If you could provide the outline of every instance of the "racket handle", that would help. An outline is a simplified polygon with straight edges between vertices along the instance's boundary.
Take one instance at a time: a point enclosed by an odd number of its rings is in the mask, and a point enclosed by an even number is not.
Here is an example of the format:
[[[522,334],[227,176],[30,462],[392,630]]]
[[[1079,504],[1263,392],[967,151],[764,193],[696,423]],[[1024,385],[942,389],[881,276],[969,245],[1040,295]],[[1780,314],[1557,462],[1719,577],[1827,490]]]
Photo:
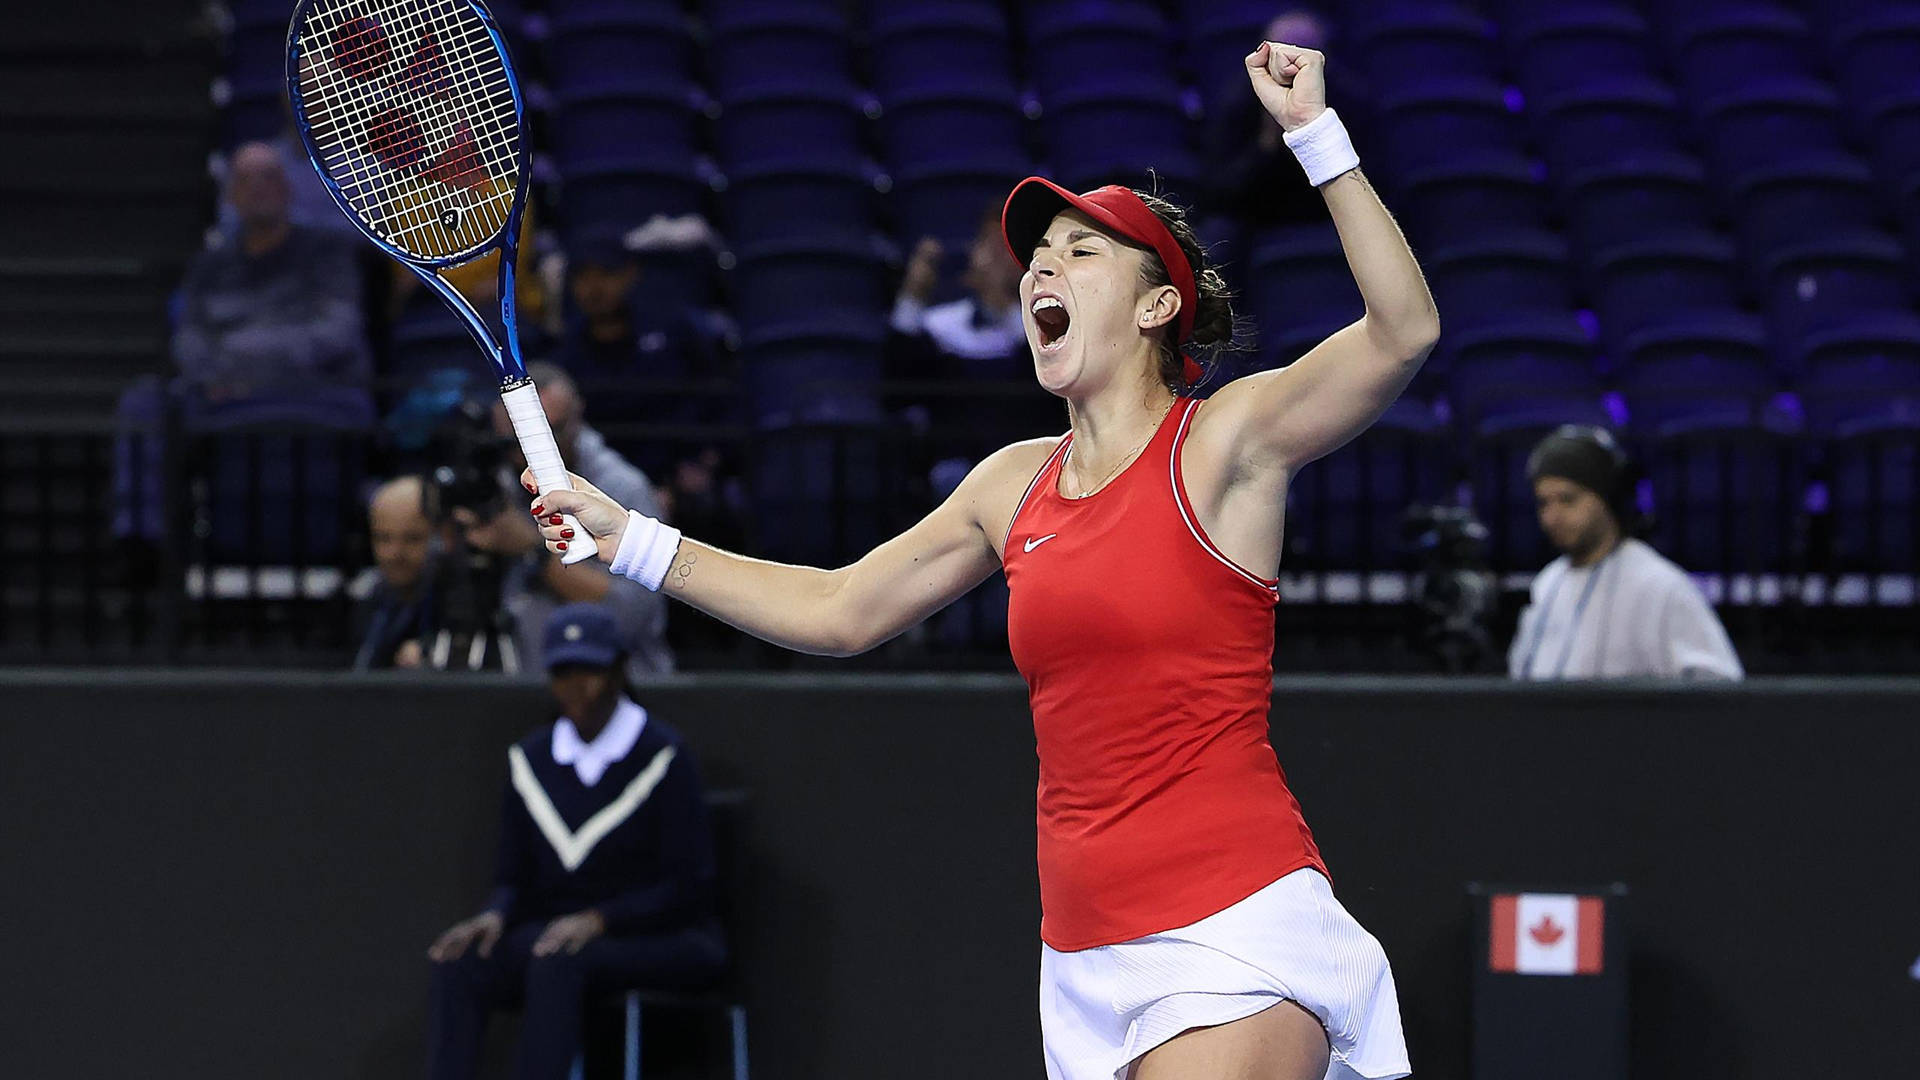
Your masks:
[[[541,494],[556,489],[571,490],[572,486],[534,385],[529,381],[503,393],[502,397],[519,443]],[[592,557],[597,553],[597,543],[570,513],[563,518],[564,526],[574,529],[574,538],[568,542],[568,550],[561,554],[562,564],[573,564]]]

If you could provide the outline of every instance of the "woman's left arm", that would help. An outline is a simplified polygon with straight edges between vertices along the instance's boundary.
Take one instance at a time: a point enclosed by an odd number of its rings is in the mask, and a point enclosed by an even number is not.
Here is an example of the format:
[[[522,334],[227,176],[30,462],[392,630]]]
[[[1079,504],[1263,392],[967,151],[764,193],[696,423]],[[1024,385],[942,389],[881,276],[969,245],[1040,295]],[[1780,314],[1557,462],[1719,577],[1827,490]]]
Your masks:
[[[1285,368],[1251,375],[1218,390],[1202,415],[1208,427],[1225,436],[1238,463],[1255,473],[1289,472],[1336,449],[1368,427],[1403,391],[1437,340],[1440,320],[1422,273],[1402,233],[1347,149],[1343,131],[1335,131],[1334,154],[1315,160],[1315,147],[1294,146],[1310,169],[1347,167],[1320,185],[1365,306],[1365,313]],[[1306,135],[1317,138],[1339,121],[1325,113],[1324,59],[1319,52],[1276,43],[1265,43],[1246,59],[1249,77],[1262,102],[1290,135],[1321,119],[1321,127]]]

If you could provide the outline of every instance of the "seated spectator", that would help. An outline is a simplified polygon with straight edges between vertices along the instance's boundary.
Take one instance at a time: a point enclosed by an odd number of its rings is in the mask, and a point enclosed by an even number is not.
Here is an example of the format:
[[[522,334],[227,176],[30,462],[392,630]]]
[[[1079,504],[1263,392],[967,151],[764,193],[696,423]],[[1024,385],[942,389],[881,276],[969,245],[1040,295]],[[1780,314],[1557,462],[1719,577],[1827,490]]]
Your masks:
[[[508,561],[500,588],[500,605],[510,615],[520,664],[527,670],[543,668],[541,629],[553,611],[564,604],[589,603],[602,605],[620,623],[628,649],[629,673],[637,677],[674,670],[673,656],[665,641],[666,599],[632,582],[613,578],[595,561],[568,566],[547,552],[529,515],[517,477],[524,464],[503,405],[495,408],[495,431],[512,445],[512,475],[499,477],[502,497],[489,517],[461,507],[452,512],[469,546]],[[655,516],[661,511],[648,475],[615,451],[585,420],[582,398],[567,372],[553,364],[538,362],[529,366],[557,445],[569,469],[625,504]]]
[[[116,449],[116,537],[160,538],[164,500],[159,433],[168,409],[177,407],[188,431],[275,422],[305,422],[332,427],[357,427],[371,422],[370,363],[363,332],[358,273],[346,240],[289,220],[289,188],[279,153],[267,143],[248,143],[234,153],[227,198],[238,218],[238,229],[195,258],[180,291],[172,351],[179,374],[168,383],[153,377],[139,381],[122,396],[118,412],[123,432]]]
[[[1510,672],[1515,679],[1579,679],[1636,677],[1741,679],[1743,668],[1713,610],[1685,572],[1629,532],[1637,521],[1634,486],[1625,456],[1605,429],[1567,424],[1539,443],[1528,460],[1528,475],[1536,495],[1541,526],[1561,554],[1536,577],[1509,656]]]
[[[1230,91],[1213,96],[1217,104],[1202,131],[1208,168],[1197,208],[1206,219],[1227,218],[1248,229],[1330,221],[1325,203],[1283,141],[1281,128],[1254,95],[1246,93],[1245,78],[1234,72]],[[1279,41],[1324,51],[1332,30],[1324,19],[1309,10],[1298,9],[1281,12],[1267,26],[1264,40]],[[1343,92],[1350,92],[1354,73],[1343,70],[1338,73]],[[1342,113],[1351,123],[1357,110],[1348,106]],[[1217,233],[1216,223],[1209,219],[1207,233]]]
[[[438,579],[440,543],[427,503],[429,490],[420,477],[406,474],[380,485],[369,502],[369,530],[374,563],[371,583],[357,605],[355,624],[361,642],[356,651],[354,670],[424,667],[434,636],[443,628]]]
[[[887,354],[887,378],[909,382],[943,380],[980,383],[1016,383],[1031,390],[1032,364],[1019,303],[1021,268],[1008,251],[1000,230],[999,208],[986,210],[969,249],[961,297],[944,303],[931,303],[939,285],[940,243],[930,237],[921,240],[911,255],[891,317]],[[909,393],[894,395],[893,406],[917,423],[951,430],[977,428],[982,414],[995,418],[996,430],[977,433],[982,446],[990,449],[1008,440],[1059,431],[1064,422],[1057,400],[1043,393],[991,397],[985,404],[952,395]]]
[[[634,988],[696,989],[716,981],[724,969],[727,945],[715,911],[715,852],[700,776],[680,734],[630,698],[624,678],[624,646],[619,625],[598,605],[571,605],[555,610],[543,633],[550,689],[561,715],[510,747],[494,890],[485,910],[445,931],[428,950],[433,966],[428,1075],[435,1080],[469,1080],[477,1076],[484,1027],[491,1010],[519,1005],[525,1012],[516,1076],[545,1080],[568,1075],[580,1051],[587,996]]]
[[[931,304],[939,284],[939,265],[944,251],[936,238],[922,238],[912,253],[889,321],[896,338],[891,344],[890,377],[926,379],[944,378],[1021,379],[1030,375],[1030,362],[1019,301],[1020,265],[1012,258],[1001,235],[998,208],[985,212],[968,253],[967,269],[962,279],[966,294],[947,303]]]
[[[602,229],[587,233],[569,245],[567,274],[570,308],[565,319],[558,358],[576,379],[589,385],[598,415],[616,420],[661,423],[700,423],[724,420],[726,402],[712,397],[646,387],[648,381],[712,379],[721,376],[720,343],[726,332],[721,317],[692,298],[693,291],[655,280],[690,250],[702,250],[712,236],[699,219],[661,219],[630,232]],[[665,469],[666,460],[648,463]]]

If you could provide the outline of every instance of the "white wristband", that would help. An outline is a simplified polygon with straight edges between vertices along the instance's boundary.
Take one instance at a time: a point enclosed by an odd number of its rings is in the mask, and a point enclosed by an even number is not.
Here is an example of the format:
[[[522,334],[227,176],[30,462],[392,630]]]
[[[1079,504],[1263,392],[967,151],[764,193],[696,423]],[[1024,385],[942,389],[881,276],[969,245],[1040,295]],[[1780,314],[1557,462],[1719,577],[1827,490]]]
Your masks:
[[[659,590],[677,552],[682,536],[680,530],[633,510],[628,510],[629,522],[609,568],[610,573],[638,582],[651,591]]]
[[[1311,184],[1318,187],[1357,167],[1359,160],[1344,125],[1333,108],[1327,108],[1316,118],[1300,128],[1283,134],[1283,140],[1303,167]]]

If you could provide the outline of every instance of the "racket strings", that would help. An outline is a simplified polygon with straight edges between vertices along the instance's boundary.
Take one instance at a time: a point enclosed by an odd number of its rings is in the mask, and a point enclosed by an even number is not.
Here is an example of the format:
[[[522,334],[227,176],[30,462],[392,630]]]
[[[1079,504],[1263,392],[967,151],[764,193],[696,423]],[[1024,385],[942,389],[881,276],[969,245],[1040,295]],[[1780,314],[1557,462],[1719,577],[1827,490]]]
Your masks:
[[[385,202],[385,223],[402,246],[440,256],[470,245],[467,233],[481,230],[448,229],[435,211],[429,180],[449,181],[464,173],[484,177],[489,170],[478,162],[474,136],[459,140],[462,117],[489,116],[470,81],[464,86],[453,78],[451,64],[475,64],[470,37],[463,38],[447,22],[445,11],[432,12],[424,5],[387,9],[385,21],[363,14],[345,18],[346,13],[365,5],[340,5],[331,34],[323,36],[338,69],[351,77],[369,67],[364,53],[378,49],[388,71],[399,69],[377,111],[365,107],[349,118],[348,135],[358,137],[373,154],[353,157],[353,180],[377,202]],[[502,208],[486,207],[490,212],[473,223],[493,233],[505,218]],[[466,209],[475,205],[468,190],[439,201]],[[420,67],[433,62],[442,67],[440,79],[423,79]],[[392,49],[392,39],[405,30],[412,39],[412,48]],[[380,182],[396,177],[404,181],[397,190],[379,191]],[[466,160],[460,169],[441,169],[457,152]],[[449,56],[441,42],[455,40],[459,51]],[[384,35],[370,46],[364,40],[372,29]],[[503,70],[493,82],[496,90],[506,88]],[[337,92],[343,84],[337,76],[326,85]],[[491,42],[476,28],[488,47],[486,59],[493,60]],[[414,93],[396,102],[394,90]],[[430,153],[435,145],[447,147],[437,158]]]
[[[394,246],[420,258],[444,258],[477,248],[498,234],[506,223],[519,177],[519,131],[512,88],[502,56],[479,16],[462,0],[325,0],[314,6],[299,33],[299,94],[319,160],[363,224]]]
[[[384,21],[363,14],[343,22],[333,35],[338,44],[329,54],[343,62],[335,65],[352,77],[356,65],[351,61],[371,48],[354,36],[366,37],[369,27],[395,29],[379,43],[387,71],[400,73],[386,81],[389,92],[378,112],[364,108],[349,126],[373,154],[357,156],[354,178],[383,206],[387,225],[401,246],[440,256],[471,245],[468,233],[482,230],[446,227],[434,205],[435,190],[426,181],[450,182],[467,173],[483,180],[489,170],[479,162],[475,135],[460,130],[465,117],[488,117],[471,81],[463,85],[452,76],[452,64],[474,65],[472,40],[448,25],[445,11],[433,11],[423,4],[400,8],[398,19],[390,4]],[[491,235],[504,220],[504,209],[483,205],[490,212],[469,222]],[[468,210],[475,205],[469,190],[448,192],[438,210],[454,204]],[[397,190],[378,191],[378,184],[392,176],[405,181]],[[422,66],[438,64],[440,78],[423,78]],[[491,42],[475,24],[487,48],[485,60],[493,60]],[[457,153],[463,159],[454,170],[443,168]],[[504,71],[495,78],[493,89],[505,89]],[[402,49],[391,49],[392,38],[400,38]],[[458,44],[451,52],[442,43],[451,40]],[[436,156],[433,147],[446,147]]]

